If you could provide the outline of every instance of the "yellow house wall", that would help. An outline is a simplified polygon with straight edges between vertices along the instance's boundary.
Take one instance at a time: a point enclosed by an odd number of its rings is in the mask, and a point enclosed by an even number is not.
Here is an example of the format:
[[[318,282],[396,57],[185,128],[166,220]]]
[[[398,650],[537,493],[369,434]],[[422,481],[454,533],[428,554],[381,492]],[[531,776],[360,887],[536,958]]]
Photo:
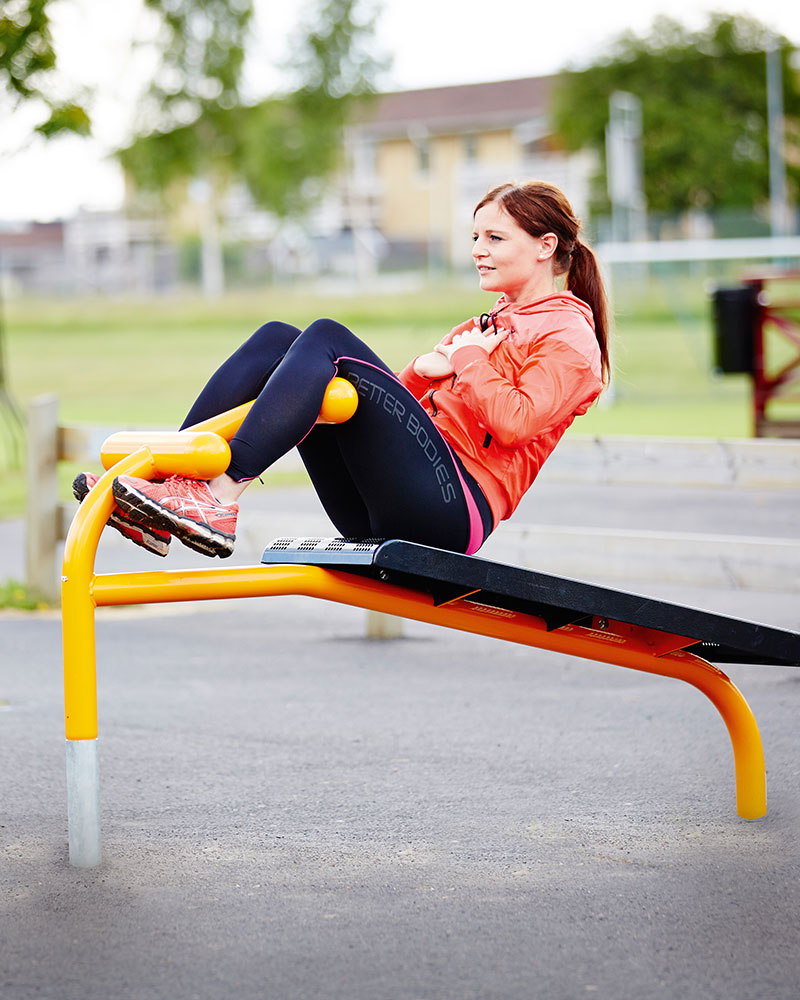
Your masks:
[[[509,162],[518,159],[520,154],[519,146],[514,136],[513,130],[484,133],[478,137],[477,162],[489,163]]]
[[[466,165],[466,137],[462,135],[438,135],[429,138],[430,164],[427,173],[420,170],[418,149],[410,139],[385,140],[378,145],[376,158],[381,204],[379,225],[386,238],[425,241],[432,239],[442,247],[447,255],[460,254],[462,248],[452,246],[453,239],[456,185],[455,179],[460,169]],[[476,136],[476,163],[513,162],[519,158],[519,151],[511,129],[502,131],[481,133]]]
[[[379,224],[382,231],[389,239],[427,239],[429,231],[429,210],[430,194],[428,178],[418,170],[418,152],[408,139],[384,141],[378,148],[376,162],[379,179],[380,201],[381,206]]]

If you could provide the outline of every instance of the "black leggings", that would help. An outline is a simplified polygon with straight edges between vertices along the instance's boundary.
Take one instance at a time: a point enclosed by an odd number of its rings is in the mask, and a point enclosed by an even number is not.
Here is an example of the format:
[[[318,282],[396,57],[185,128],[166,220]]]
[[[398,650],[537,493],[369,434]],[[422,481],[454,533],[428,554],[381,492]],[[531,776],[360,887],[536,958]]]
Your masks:
[[[483,493],[440,434],[427,412],[369,347],[344,326],[330,319],[317,320],[303,331],[282,322],[269,322],[257,330],[212,376],[183,422],[185,428],[255,398],[253,406],[230,444],[232,460],[227,473],[236,481],[252,480],[296,445],[324,508],[339,532],[346,538],[398,538],[462,552],[475,552],[492,529],[492,515]],[[328,382],[337,374],[355,384],[360,399],[354,416],[340,425],[315,425]]]

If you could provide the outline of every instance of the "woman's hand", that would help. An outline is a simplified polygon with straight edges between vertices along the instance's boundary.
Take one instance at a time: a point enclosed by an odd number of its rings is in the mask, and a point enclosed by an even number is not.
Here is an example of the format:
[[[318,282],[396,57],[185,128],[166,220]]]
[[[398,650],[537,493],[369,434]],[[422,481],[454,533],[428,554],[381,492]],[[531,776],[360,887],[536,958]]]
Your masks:
[[[443,378],[453,374],[454,370],[452,364],[449,359],[442,354],[435,350],[419,357],[415,359],[413,366],[414,372],[420,377],[433,379],[436,378]]]
[[[483,332],[476,324],[472,329],[456,335],[450,343],[437,345],[435,351],[451,361],[453,353],[461,347],[468,346],[478,346],[489,356],[509,334],[504,330]]]

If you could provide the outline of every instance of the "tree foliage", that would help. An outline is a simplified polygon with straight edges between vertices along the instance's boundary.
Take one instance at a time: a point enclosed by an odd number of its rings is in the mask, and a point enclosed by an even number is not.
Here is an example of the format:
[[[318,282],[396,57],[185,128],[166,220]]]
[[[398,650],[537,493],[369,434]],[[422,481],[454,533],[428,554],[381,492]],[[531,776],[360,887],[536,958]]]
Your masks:
[[[160,54],[158,69],[140,108],[137,125],[138,137],[118,154],[123,167],[143,189],[164,191],[176,180],[220,172],[220,167],[235,147],[235,117],[231,113],[240,105],[239,86],[253,8],[252,0],[145,0],[146,6],[160,16],[161,28],[157,42]]]
[[[164,192],[175,182],[201,176],[212,180],[221,189],[235,176],[245,181],[257,202],[283,217],[302,210],[313,195],[317,183],[335,166],[341,135],[353,102],[372,90],[372,82],[380,64],[369,54],[374,20],[360,15],[359,0],[317,0],[302,27],[287,68],[298,80],[294,91],[247,106],[241,102],[238,91],[247,30],[252,10],[250,0],[220,0],[201,4],[195,0],[147,0],[149,5],[160,10],[174,38],[164,49],[164,65],[150,96],[155,103],[158,127],[144,132],[119,154],[122,164],[140,187]]]
[[[383,64],[372,54],[371,45],[374,29],[374,17],[360,15],[359,0],[323,0],[311,8],[310,15],[298,31],[298,41],[291,67],[299,80],[299,87],[283,98],[264,102],[245,113],[241,135],[239,170],[257,201],[282,216],[302,211],[314,196],[320,183],[336,166],[341,148],[342,132],[351,116],[354,104],[367,98],[374,90],[374,80]]]
[[[229,109],[239,104],[239,85],[253,10],[252,0],[144,0],[145,6],[160,16],[161,28],[158,44],[161,56],[159,68],[145,103],[145,114],[161,132],[186,124],[205,114],[213,116],[219,109]]]
[[[22,105],[42,105],[41,119],[34,127],[34,131],[47,139],[66,133],[88,135],[91,129],[90,118],[85,108],[75,100],[59,94],[56,80],[57,60],[51,34],[47,0],[4,0],[0,13],[0,91],[10,97],[13,110]],[[12,466],[18,466],[21,458],[19,435],[23,423],[19,409],[8,388],[5,360],[4,325],[0,315],[0,420],[8,427],[12,446]],[[0,460],[4,450],[0,446]]]
[[[86,109],[74,99],[66,99],[58,94],[54,79],[57,63],[52,39],[48,9],[49,0],[5,0],[0,11],[0,85],[11,97],[14,107],[30,102],[41,102],[44,118],[35,127],[35,131],[47,138],[63,133],[89,134],[90,120]]]
[[[630,91],[642,101],[645,197],[650,211],[676,213],[690,208],[749,207],[764,203],[769,193],[768,134],[765,50],[771,45],[779,45],[782,63],[787,142],[800,142],[800,94],[796,72],[790,67],[791,46],[784,37],[775,39],[764,25],[749,17],[712,14],[703,30],[692,32],[670,18],[658,17],[646,38],[627,33],[619,38],[609,54],[586,70],[565,73],[555,93],[555,126],[568,149],[596,148],[603,164],[597,180],[596,208],[606,208],[604,145],[609,96],[615,91]],[[795,184],[800,180],[800,168],[789,165],[788,175]],[[787,156],[788,164],[800,162],[796,154]]]

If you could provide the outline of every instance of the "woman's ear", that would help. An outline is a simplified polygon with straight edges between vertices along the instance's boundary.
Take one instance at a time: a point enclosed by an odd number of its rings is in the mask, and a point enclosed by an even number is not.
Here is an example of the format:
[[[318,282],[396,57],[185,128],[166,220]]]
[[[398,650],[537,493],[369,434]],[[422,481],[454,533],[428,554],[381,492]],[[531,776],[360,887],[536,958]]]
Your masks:
[[[541,249],[537,259],[542,260],[546,260],[552,258],[556,251],[558,244],[558,237],[552,233],[546,233],[539,238],[541,241]]]

